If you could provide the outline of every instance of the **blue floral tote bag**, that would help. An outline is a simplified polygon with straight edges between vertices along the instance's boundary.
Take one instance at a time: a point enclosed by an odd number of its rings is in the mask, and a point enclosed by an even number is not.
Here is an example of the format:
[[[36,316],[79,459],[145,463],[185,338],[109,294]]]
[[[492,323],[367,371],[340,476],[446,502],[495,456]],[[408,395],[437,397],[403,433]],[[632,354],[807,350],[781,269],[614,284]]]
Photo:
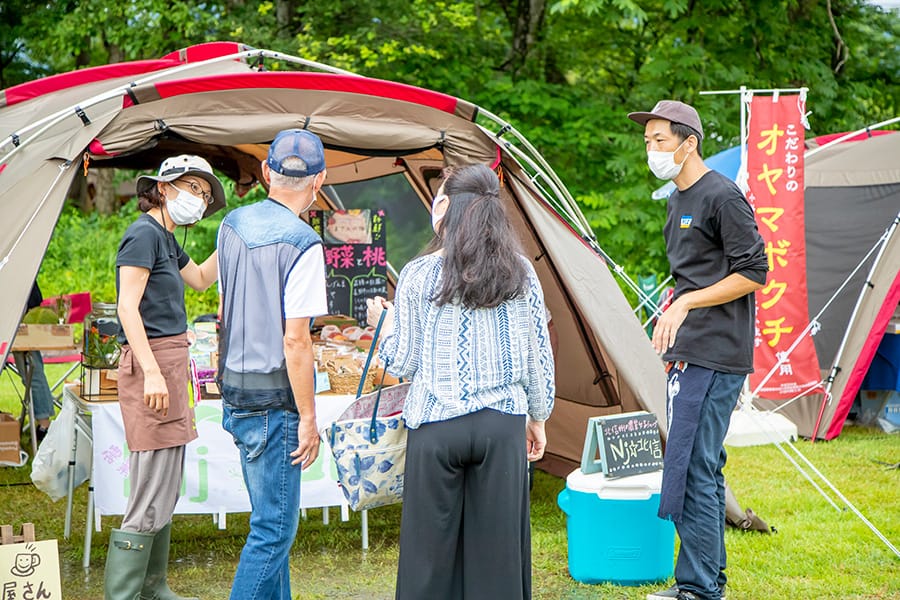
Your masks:
[[[365,395],[360,395],[376,344],[384,316],[382,312],[363,372],[357,400],[344,411],[339,418],[323,431],[323,436],[329,444],[336,464],[338,477],[344,494],[351,508],[357,512],[402,501],[407,437],[407,430],[402,417],[403,406],[410,384],[404,383],[384,389],[380,384],[377,390]]]

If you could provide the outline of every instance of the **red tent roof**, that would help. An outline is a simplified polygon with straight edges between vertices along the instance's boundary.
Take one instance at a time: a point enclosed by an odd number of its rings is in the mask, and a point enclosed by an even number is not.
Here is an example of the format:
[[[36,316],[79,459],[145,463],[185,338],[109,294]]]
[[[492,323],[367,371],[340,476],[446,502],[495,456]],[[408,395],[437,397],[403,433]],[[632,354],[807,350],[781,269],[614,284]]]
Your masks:
[[[162,99],[192,93],[255,88],[276,88],[316,90],[352,93],[405,101],[433,108],[452,114],[456,111],[458,99],[445,94],[401,83],[350,75],[302,72],[264,72],[260,73],[227,74],[159,82],[152,85]],[[127,108],[135,103],[127,97],[123,106]]]
[[[104,80],[138,75],[176,66],[180,64],[201,61],[237,53],[249,48],[241,44],[230,42],[213,42],[198,45],[170,53],[160,59],[125,62],[86,68],[50,76],[11,87],[3,91],[6,106],[22,102],[49,93],[77,86]]]

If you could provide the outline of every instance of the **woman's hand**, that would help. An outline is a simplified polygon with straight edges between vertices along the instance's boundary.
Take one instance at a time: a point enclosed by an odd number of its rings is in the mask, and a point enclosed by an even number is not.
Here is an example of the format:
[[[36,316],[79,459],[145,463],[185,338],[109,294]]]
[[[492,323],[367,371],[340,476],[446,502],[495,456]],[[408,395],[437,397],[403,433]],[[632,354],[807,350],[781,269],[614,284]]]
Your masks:
[[[367,299],[367,324],[373,327],[377,327],[379,321],[382,313],[386,310],[388,311],[384,321],[392,321],[394,307],[393,304],[382,297],[377,296],[373,299]]]
[[[160,371],[154,371],[156,372],[144,373],[144,403],[149,407],[157,412],[161,412],[163,417],[167,415],[169,404],[169,396],[165,380]]]
[[[526,443],[527,459],[530,463],[541,459],[544,453],[546,446],[545,422],[541,421],[534,421],[528,416],[526,426]]]

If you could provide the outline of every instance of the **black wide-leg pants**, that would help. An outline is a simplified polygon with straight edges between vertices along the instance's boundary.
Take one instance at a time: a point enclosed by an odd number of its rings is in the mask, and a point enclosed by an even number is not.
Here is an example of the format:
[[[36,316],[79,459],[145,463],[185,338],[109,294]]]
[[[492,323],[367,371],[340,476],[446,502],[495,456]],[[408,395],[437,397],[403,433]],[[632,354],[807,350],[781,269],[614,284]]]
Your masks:
[[[444,421],[422,425],[408,433],[396,600],[529,600],[531,596],[531,550],[528,477],[525,440],[525,416],[506,414],[489,409]]]

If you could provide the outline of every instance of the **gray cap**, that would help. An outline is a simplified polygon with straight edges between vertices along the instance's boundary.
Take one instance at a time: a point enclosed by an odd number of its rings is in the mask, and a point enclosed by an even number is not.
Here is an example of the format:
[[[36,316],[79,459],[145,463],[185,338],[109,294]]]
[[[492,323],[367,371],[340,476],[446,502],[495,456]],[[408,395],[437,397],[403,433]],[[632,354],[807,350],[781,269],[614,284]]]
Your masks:
[[[645,125],[649,121],[653,119],[661,119],[688,126],[696,131],[702,140],[704,135],[701,122],[697,111],[691,106],[682,102],[673,100],[663,100],[658,102],[650,112],[634,112],[627,114],[628,118],[641,125]]]

